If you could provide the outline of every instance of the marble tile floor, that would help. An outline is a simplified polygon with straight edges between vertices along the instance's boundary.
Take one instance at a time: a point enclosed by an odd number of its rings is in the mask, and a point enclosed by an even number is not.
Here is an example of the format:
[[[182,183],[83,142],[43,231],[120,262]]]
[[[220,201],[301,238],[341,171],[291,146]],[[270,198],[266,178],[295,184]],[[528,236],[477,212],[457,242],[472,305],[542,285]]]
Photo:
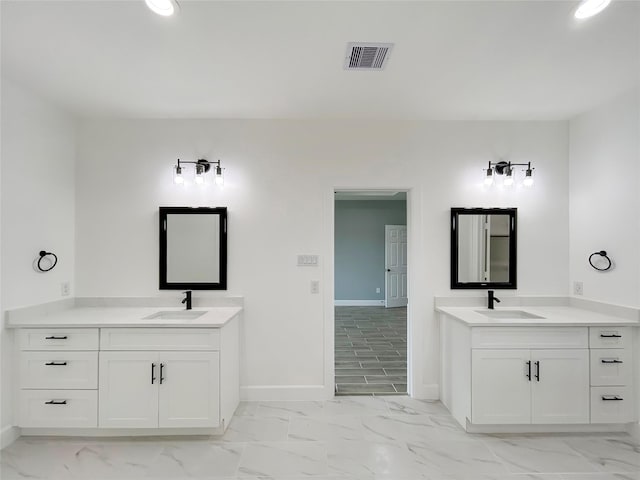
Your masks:
[[[407,394],[407,308],[388,308],[371,306],[369,307],[335,307],[335,391],[337,395]]]
[[[241,403],[224,437],[180,437],[99,439],[24,437],[0,452],[0,479],[5,480],[30,479],[209,480],[640,480],[640,445],[627,434],[482,435],[464,433],[440,403],[415,400],[404,396],[346,396],[323,402],[269,402]]]

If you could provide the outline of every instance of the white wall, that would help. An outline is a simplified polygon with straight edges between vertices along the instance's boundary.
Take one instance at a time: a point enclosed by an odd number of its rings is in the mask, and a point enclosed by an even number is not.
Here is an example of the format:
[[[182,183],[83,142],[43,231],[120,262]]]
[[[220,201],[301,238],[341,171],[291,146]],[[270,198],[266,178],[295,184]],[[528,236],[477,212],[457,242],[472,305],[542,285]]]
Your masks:
[[[333,251],[333,188],[401,187],[410,189],[409,216],[411,263],[410,307],[419,335],[413,350],[420,369],[415,373],[416,393],[433,392],[438,383],[437,327],[433,313],[433,295],[449,294],[449,209],[454,206],[514,206],[519,208],[519,294],[568,294],[568,127],[566,122],[525,122],[521,123],[324,121],[94,120],[80,124],[77,172],[77,296],[158,296],[158,207],[162,205],[229,206],[229,292],[246,297],[242,375],[244,397],[263,398],[293,394],[296,386],[323,386],[332,326],[324,323],[333,301],[333,267],[327,263]],[[222,160],[227,175],[224,190],[184,188],[173,185],[170,171],[177,158],[192,160],[202,157]],[[481,185],[486,162],[500,158],[519,162],[534,161],[538,183],[531,189],[485,191]],[[297,253],[321,254],[319,269],[295,267]],[[310,295],[309,280],[322,279],[321,295]],[[178,292],[161,293],[175,296],[178,307]]]
[[[1,238],[0,242],[2,259],[0,280],[2,287],[0,303],[3,310],[61,299],[61,281],[74,282],[75,218],[75,124],[70,116],[9,80],[2,78],[1,133]],[[14,368],[10,363],[11,335],[0,326],[2,358],[1,384],[2,392],[1,425],[3,429],[11,424],[10,375]],[[59,258],[57,266],[48,273],[36,273],[32,265],[40,250],[53,251]]]
[[[635,89],[591,111],[572,119],[570,123],[570,241],[571,260],[570,265],[570,280],[584,282],[584,297],[589,299],[631,306],[640,306],[640,158],[640,92]],[[588,264],[589,254],[605,249],[615,264],[612,270],[599,273]]]

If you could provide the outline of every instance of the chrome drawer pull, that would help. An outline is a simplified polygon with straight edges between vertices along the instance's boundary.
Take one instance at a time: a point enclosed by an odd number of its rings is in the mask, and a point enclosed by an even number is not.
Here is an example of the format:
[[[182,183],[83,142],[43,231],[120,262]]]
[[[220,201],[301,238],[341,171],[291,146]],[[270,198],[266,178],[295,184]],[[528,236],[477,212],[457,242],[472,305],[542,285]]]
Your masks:
[[[66,361],[62,362],[58,362],[52,361],[53,362],[48,362],[44,364],[47,366],[66,366],[67,364],[67,362]]]
[[[55,400],[52,400],[45,402],[45,405],[67,405],[67,400],[60,400],[62,401]]]
[[[44,338],[47,340],[64,340],[68,339],[68,336],[49,336]]]
[[[600,334],[600,337],[603,338],[620,338],[623,336],[616,334]]]
[[[601,363],[606,364],[622,364],[623,362],[623,361],[616,359],[609,360],[605,359],[601,359]]]
[[[613,396],[602,396],[602,400],[605,401],[620,401],[624,400],[624,399],[616,395],[611,395]]]

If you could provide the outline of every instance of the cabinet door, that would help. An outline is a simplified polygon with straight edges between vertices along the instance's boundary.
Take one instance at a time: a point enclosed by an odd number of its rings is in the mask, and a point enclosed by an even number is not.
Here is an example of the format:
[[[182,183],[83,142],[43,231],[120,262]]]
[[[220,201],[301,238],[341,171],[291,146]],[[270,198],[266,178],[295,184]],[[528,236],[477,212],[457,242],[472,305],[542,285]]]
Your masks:
[[[472,353],[472,424],[531,424],[531,384],[527,376],[529,370],[527,364],[530,360],[530,351],[524,349],[502,350],[488,350],[474,349]]]
[[[589,423],[589,402],[590,397],[589,374],[589,349],[567,349],[565,350],[531,350],[531,359],[533,364],[532,389],[532,423],[541,424]]]
[[[99,367],[99,427],[116,428],[158,428],[158,385],[159,365],[157,352],[117,352],[100,352]],[[154,364],[156,381],[152,382],[152,368]]]
[[[162,366],[162,379],[159,388],[159,427],[215,427],[219,425],[219,352],[161,352],[160,357],[160,362]]]

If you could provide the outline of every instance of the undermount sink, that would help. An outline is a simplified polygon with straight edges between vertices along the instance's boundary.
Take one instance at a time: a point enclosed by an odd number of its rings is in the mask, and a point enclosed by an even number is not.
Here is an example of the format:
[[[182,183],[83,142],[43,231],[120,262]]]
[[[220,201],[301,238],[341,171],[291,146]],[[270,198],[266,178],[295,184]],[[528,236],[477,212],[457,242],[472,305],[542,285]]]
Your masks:
[[[486,316],[491,318],[502,319],[544,319],[544,317],[520,310],[494,310],[487,309],[483,310],[476,310],[475,312]]]
[[[197,311],[183,310],[181,311],[160,311],[143,318],[144,319],[152,319],[175,320],[186,320],[195,319],[205,314],[207,311]]]

